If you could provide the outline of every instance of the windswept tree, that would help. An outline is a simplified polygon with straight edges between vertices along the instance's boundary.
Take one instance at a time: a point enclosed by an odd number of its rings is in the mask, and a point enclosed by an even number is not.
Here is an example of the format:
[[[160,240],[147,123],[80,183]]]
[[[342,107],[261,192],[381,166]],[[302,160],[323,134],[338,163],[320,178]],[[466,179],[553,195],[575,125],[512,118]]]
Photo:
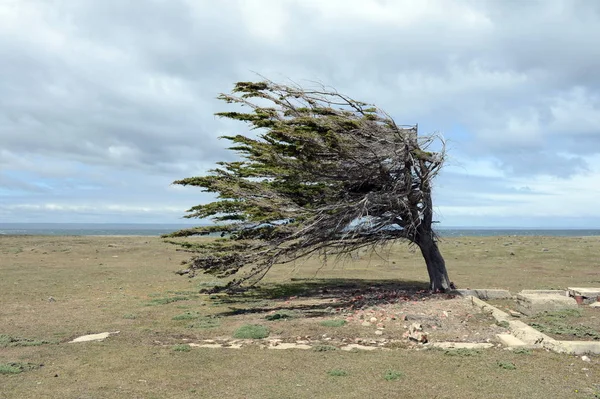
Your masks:
[[[218,99],[244,107],[246,112],[220,112],[217,116],[245,122],[259,134],[223,136],[233,144],[229,149],[240,154],[239,161],[221,162],[205,176],[185,178],[173,184],[201,187],[205,192],[216,194],[216,201],[195,206],[188,211],[187,218],[211,218],[216,224],[175,232],[165,237],[180,237],[221,232],[221,239],[188,241],[172,240],[194,254],[181,274],[194,275],[198,270],[221,277],[234,276],[226,287],[231,290],[259,281],[274,264],[286,263],[311,254],[346,254],[364,247],[374,247],[400,239],[408,240],[420,248],[428,270],[431,291],[447,291],[451,285],[433,228],[432,181],[444,163],[444,142],[436,136],[418,136],[417,126],[397,125],[389,115],[374,106],[355,100],[326,87],[309,90],[296,85],[283,85],[269,81],[237,83],[231,94],[221,94]],[[436,142],[438,152],[430,152]]]

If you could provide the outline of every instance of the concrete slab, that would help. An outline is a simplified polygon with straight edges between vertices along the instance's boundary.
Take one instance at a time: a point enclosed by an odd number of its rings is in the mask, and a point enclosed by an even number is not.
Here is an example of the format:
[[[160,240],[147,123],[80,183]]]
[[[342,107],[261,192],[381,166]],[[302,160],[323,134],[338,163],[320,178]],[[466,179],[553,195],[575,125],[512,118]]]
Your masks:
[[[472,296],[481,299],[485,300],[496,299],[512,299],[512,294],[508,290],[494,289],[459,289],[454,291],[457,294],[463,296]]]
[[[526,343],[521,340],[510,334],[497,334],[497,337],[500,342],[504,345],[508,347],[521,347],[528,346]]]
[[[494,347],[494,343],[479,343],[457,342],[437,342],[435,343],[431,343],[429,346],[442,349],[488,349]]]
[[[600,288],[595,288],[587,287],[589,288],[575,287],[568,287],[569,294],[572,296],[595,297],[593,298],[600,296]]]
[[[113,332],[106,332],[95,334],[91,334],[78,337],[68,342],[71,343],[87,342],[94,341],[102,341],[107,338],[111,335],[120,333],[118,332],[120,331],[117,331]]]
[[[568,309],[575,309],[579,306],[574,298],[552,294],[548,295],[528,294],[517,294],[517,310],[522,313],[529,316],[535,315],[544,312]]]
[[[556,295],[569,296],[569,294],[567,290],[523,290],[518,294],[527,294],[548,295]]]
[[[568,353],[577,355],[590,354],[600,354],[600,342],[596,341],[558,341],[560,345],[564,348],[565,352]]]
[[[594,302],[589,305],[589,306],[595,308],[600,308],[600,302]]]

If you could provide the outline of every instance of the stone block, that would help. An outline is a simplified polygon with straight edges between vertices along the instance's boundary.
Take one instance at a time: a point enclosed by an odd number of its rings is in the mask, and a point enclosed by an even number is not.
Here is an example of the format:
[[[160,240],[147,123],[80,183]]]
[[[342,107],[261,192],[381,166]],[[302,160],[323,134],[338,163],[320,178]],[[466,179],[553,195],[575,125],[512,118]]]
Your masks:
[[[574,298],[551,294],[544,295],[534,294],[517,294],[517,308],[520,312],[529,316],[535,315],[543,312],[564,310],[565,309],[576,309],[578,306]]]
[[[527,344],[521,340],[510,334],[497,334],[497,337],[500,342],[505,346],[510,347],[520,347],[527,346]]]
[[[457,294],[463,296],[473,296],[480,299],[484,300],[497,299],[512,299],[512,294],[508,290],[494,289],[458,289],[453,292]]]

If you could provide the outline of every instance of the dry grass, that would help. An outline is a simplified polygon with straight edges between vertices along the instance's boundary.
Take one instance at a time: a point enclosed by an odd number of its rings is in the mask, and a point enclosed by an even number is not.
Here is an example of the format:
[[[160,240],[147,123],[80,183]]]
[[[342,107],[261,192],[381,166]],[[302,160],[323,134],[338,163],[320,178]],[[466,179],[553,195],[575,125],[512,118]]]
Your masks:
[[[197,294],[198,289],[214,282],[211,277],[192,280],[171,273],[187,255],[152,237],[0,237],[0,335],[41,344],[36,346],[6,346],[0,348],[0,364],[44,364],[41,368],[0,376],[0,398],[196,398],[200,397],[291,398],[379,397],[430,398],[528,397],[593,398],[600,390],[600,368],[598,356],[586,364],[576,357],[536,351],[527,355],[492,349],[471,357],[447,356],[443,351],[398,350],[370,352],[319,351],[242,349],[209,349],[173,350],[179,344],[208,338],[231,337],[236,330],[254,319],[270,327],[272,334],[308,335],[353,333],[351,325],[334,328],[320,325],[320,321],[333,318],[317,305],[310,293],[361,285],[360,279],[371,279],[366,284],[391,284],[400,277],[406,285],[423,286],[427,273],[419,253],[412,253],[403,245],[392,246],[378,255],[362,254],[358,260],[323,266],[313,258],[288,267],[276,267],[266,280],[263,291],[238,299]],[[479,237],[444,240],[442,247],[452,279],[460,287],[508,288],[513,291],[528,288],[564,288],[568,286],[600,286],[600,238]],[[264,317],[281,309],[290,296],[301,295],[303,309],[299,316],[268,320]],[[75,336],[104,331],[122,331],[103,342],[67,344]],[[393,384],[384,377],[389,370],[401,370],[401,377]],[[344,370],[344,378],[331,378],[330,370]],[[311,285],[313,276],[321,279]]]

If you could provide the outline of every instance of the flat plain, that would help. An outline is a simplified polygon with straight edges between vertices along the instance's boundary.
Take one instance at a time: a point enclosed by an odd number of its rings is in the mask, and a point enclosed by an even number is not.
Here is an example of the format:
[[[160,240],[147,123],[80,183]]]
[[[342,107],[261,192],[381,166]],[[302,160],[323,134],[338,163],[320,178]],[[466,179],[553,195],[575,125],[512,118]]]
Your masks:
[[[400,242],[374,253],[364,252],[336,262],[312,258],[274,268],[255,291],[236,296],[199,294],[200,290],[222,282],[211,276],[183,277],[173,273],[189,255],[155,237],[114,237],[0,236],[0,398],[473,398],[600,398],[600,357],[591,355],[589,363],[578,356],[562,355],[539,350],[509,351],[497,347],[480,351],[443,351],[400,343],[410,316],[430,322],[432,339],[456,340],[485,341],[501,328],[483,315],[470,314],[446,296],[425,294],[427,272],[419,252]],[[452,279],[459,288],[501,288],[515,293],[523,289],[561,289],[571,286],[600,286],[600,237],[467,237],[442,239],[441,246]],[[597,329],[600,312],[598,308],[570,316],[569,322]],[[449,310],[456,323],[436,325],[423,307],[429,303],[441,312]],[[190,343],[235,342],[236,336],[249,337],[241,349],[192,347]],[[268,339],[286,342],[310,342],[313,349],[267,350]],[[353,343],[369,344],[387,339],[386,349],[341,351],[339,345]],[[100,342],[68,343],[72,339],[85,334],[119,332]]]

